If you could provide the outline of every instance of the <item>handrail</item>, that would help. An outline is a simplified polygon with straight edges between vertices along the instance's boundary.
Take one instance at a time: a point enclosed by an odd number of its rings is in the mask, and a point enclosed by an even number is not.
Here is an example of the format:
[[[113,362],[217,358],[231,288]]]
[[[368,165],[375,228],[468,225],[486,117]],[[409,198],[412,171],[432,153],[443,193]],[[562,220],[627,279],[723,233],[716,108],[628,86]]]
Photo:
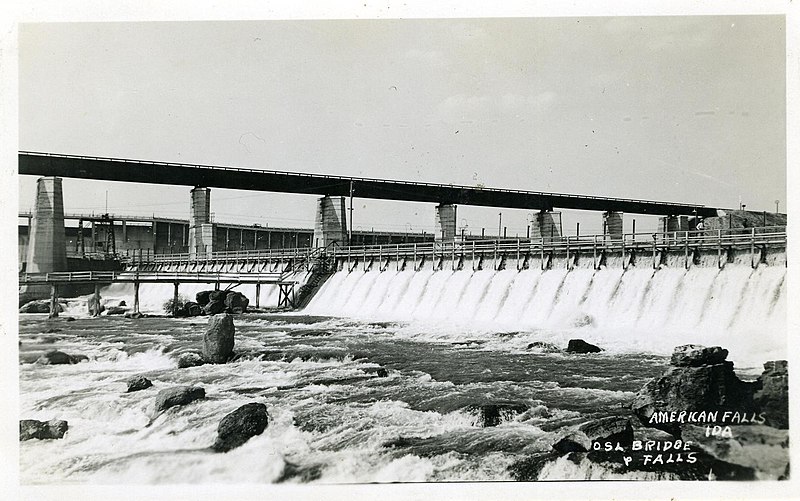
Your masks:
[[[302,262],[318,258],[331,248],[334,255],[350,254],[355,255],[392,253],[397,254],[422,253],[426,254],[468,250],[477,252],[514,251],[520,248],[534,249],[564,250],[568,247],[573,251],[597,248],[612,249],[619,248],[651,248],[654,244],[658,246],[688,245],[733,245],[739,243],[782,243],[786,241],[786,226],[772,226],[768,227],[704,230],[689,230],[666,232],[648,232],[626,233],[619,236],[598,235],[567,236],[548,238],[517,238],[395,244],[382,244],[355,246],[329,246],[325,248],[303,248],[229,251],[218,251],[191,259],[189,253],[169,254],[153,254],[144,259],[131,259],[131,263],[149,264],[192,261],[197,262],[243,260],[267,260],[298,259]]]

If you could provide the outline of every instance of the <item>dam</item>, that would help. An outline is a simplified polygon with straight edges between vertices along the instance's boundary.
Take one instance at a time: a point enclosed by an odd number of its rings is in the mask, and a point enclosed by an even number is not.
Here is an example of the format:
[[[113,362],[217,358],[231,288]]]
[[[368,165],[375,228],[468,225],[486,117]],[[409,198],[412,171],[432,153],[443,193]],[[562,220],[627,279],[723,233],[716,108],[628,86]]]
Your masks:
[[[302,482],[596,479],[705,479],[709,472],[613,470],[558,459],[530,469],[531,458],[549,458],[551,445],[576,423],[594,419],[624,419],[636,392],[669,367],[669,355],[677,345],[723,346],[736,365],[736,375],[750,382],[760,375],[762,362],[787,356],[787,254],[786,215],[693,206],[628,205],[628,210],[663,210],[653,231],[623,231],[623,212],[601,211],[602,234],[565,233],[562,214],[549,205],[532,213],[525,237],[461,234],[456,227],[456,204],[440,203],[434,208],[436,231],[428,233],[357,233],[347,224],[347,197],[324,195],[318,199],[313,228],[264,228],[229,225],[211,218],[211,189],[195,186],[189,191],[190,219],[126,221],[125,234],[139,238],[120,238],[124,217],[101,217],[94,228],[81,227],[82,216],[65,214],[58,178],[46,177],[40,179],[37,205],[20,237],[20,297],[49,299],[50,315],[20,313],[20,379],[25,417],[50,420],[50,408],[73,424],[62,448],[43,459],[29,443],[22,450],[23,481],[107,482],[134,477],[148,483],[198,481]],[[236,316],[236,358],[224,364],[186,367],[181,360],[195,350],[206,324],[205,317],[179,317],[177,305],[213,291],[241,292],[255,308]],[[255,401],[269,406],[269,430],[223,457],[209,457],[206,440],[229,407]],[[122,394],[125,377],[148,375],[155,385],[201,385],[212,398],[154,416],[147,390]],[[56,347],[89,359],[60,369],[40,362]],[[89,316],[87,306],[92,301],[139,314],[128,319],[112,315]],[[582,355],[565,351],[577,339],[599,351]],[[99,434],[106,442],[85,457],[85,444]],[[79,220],[77,232],[64,230],[68,216]],[[762,470],[763,478],[779,478],[783,469]],[[774,454],[781,469],[786,448]]]

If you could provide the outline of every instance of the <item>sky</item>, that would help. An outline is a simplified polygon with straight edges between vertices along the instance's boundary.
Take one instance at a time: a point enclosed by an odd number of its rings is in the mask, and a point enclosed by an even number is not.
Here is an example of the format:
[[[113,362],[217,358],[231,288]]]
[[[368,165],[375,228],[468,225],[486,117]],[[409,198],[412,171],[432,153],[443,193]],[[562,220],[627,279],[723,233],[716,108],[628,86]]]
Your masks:
[[[665,16],[659,17],[610,17],[201,22],[72,23],[22,24],[19,31],[19,150],[179,162],[668,201],[736,209],[741,199],[752,210],[786,211],[786,175],[785,22],[783,16]],[[189,188],[64,179],[66,213],[104,212],[189,218]],[[316,197],[213,189],[212,209],[218,222],[312,228]],[[434,205],[356,199],[353,228],[389,231],[434,230]],[[473,233],[497,233],[500,215],[509,234],[524,234],[530,214],[523,210],[459,207],[459,226]],[[566,234],[580,221],[582,234],[602,231],[601,215],[568,211],[563,216]],[[35,192],[35,177],[19,176],[19,210],[31,210]],[[656,226],[651,218],[629,216],[625,228],[637,217],[640,230]]]

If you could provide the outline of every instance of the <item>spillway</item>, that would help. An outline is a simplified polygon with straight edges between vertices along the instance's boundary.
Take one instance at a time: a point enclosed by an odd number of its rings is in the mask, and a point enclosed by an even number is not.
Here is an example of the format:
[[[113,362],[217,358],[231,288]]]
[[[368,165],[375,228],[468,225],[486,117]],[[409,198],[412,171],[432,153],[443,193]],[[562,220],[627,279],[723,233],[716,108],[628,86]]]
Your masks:
[[[326,282],[305,310],[304,314],[349,317],[373,321],[395,321],[410,322],[444,338],[478,335],[501,330],[530,332],[531,338],[562,342],[571,337],[581,337],[615,349],[669,353],[675,345],[684,343],[719,344],[741,356],[758,354],[759,359],[784,352],[786,345],[786,268],[782,266],[761,266],[755,269],[745,265],[730,264],[722,268],[713,267],[669,268],[588,268],[560,269],[496,270],[338,271]]]

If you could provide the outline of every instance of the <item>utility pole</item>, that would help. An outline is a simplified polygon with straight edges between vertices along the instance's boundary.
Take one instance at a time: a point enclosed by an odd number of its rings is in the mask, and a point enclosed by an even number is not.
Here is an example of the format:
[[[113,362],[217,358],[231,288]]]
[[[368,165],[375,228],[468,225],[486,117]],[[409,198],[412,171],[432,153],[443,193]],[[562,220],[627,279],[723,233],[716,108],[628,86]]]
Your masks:
[[[499,239],[501,234],[502,228],[502,212],[499,213],[498,233],[498,237]]]

